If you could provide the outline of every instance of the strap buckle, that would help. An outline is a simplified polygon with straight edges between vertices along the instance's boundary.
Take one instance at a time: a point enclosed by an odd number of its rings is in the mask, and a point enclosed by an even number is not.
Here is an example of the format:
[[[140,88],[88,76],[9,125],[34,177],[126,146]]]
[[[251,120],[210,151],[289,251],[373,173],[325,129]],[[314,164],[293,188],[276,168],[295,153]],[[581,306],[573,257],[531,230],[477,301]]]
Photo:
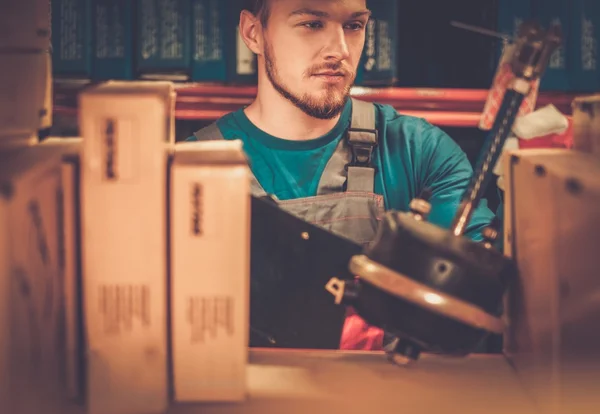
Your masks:
[[[352,160],[346,166],[346,170],[348,166],[367,167],[372,167],[372,156],[374,148],[377,146],[378,138],[378,131],[376,130],[357,128],[348,128],[348,143],[350,146],[352,156]],[[364,139],[353,139],[353,134],[359,134]],[[365,140],[364,138],[365,134],[372,135],[373,139]]]

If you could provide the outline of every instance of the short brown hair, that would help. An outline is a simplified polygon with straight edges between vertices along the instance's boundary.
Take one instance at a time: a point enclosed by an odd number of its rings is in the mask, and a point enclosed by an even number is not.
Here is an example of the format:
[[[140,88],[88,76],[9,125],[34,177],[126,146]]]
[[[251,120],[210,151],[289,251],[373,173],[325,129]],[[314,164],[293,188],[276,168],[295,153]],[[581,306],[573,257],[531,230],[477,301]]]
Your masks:
[[[262,26],[266,27],[269,15],[269,0],[245,0],[244,2],[243,9],[251,12],[255,16],[259,18]]]

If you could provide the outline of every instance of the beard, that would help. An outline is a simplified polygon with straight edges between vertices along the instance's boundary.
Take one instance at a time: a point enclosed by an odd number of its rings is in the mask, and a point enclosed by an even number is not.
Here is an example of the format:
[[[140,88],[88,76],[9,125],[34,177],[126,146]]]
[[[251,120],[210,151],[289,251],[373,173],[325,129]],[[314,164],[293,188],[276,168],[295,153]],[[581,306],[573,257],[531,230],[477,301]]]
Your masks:
[[[326,90],[326,95],[324,99],[319,99],[312,97],[309,93],[297,94],[290,90],[283,82],[279,76],[275,60],[269,44],[266,44],[264,53],[266,74],[269,80],[277,92],[309,116],[320,119],[332,119],[341,113],[348,99],[353,81],[345,86],[341,93],[336,85],[330,85]],[[318,68],[313,68],[305,73],[304,77],[310,77],[311,74],[323,69],[342,70],[340,62],[336,64],[329,64]],[[348,71],[344,71],[348,77],[354,80],[353,74]]]

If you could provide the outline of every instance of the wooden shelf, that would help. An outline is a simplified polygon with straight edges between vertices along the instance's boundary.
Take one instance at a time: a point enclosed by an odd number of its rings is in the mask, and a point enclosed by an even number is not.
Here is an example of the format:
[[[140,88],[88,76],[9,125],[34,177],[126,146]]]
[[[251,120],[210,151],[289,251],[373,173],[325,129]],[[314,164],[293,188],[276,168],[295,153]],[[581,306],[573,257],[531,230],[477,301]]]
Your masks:
[[[372,88],[356,87],[351,91],[352,96],[368,101],[391,105],[400,113],[424,118],[433,124],[440,126],[463,127],[476,127],[487,98],[488,91],[480,89],[399,88],[395,87]],[[256,93],[256,86],[201,84],[186,83],[176,85],[177,94],[176,111],[175,115],[177,120],[192,120],[211,121],[251,103]],[[82,86],[73,87],[57,84],[55,88],[54,110],[58,115],[73,116],[77,113],[77,94]],[[571,102],[578,94],[544,92],[539,95],[537,104],[538,108],[553,103],[564,115],[572,115]]]

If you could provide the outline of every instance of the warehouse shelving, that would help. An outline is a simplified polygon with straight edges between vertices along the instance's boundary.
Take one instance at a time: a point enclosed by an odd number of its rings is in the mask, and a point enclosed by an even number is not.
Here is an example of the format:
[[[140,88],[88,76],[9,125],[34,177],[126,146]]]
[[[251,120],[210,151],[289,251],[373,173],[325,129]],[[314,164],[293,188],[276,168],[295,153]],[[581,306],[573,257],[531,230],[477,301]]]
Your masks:
[[[391,105],[400,113],[424,118],[435,125],[449,127],[477,127],[489,91],[482,89],[407,88],[393,87],[354,87],[351,92],[354,97],[368,101]],[[177,84],[176,120],[189,120],[210,121],[243,107],[251,102],[256,93],[256,87],[247,85],[229,85],[186,83]],[[86,85],[67,85],[56,83],[54,90],[54,110],[57,115],[77,115],[77,92]],[[537,100],[537,107],[553,104],[565,115],[571,115],[571,103],[577,93],[541,92]]]

